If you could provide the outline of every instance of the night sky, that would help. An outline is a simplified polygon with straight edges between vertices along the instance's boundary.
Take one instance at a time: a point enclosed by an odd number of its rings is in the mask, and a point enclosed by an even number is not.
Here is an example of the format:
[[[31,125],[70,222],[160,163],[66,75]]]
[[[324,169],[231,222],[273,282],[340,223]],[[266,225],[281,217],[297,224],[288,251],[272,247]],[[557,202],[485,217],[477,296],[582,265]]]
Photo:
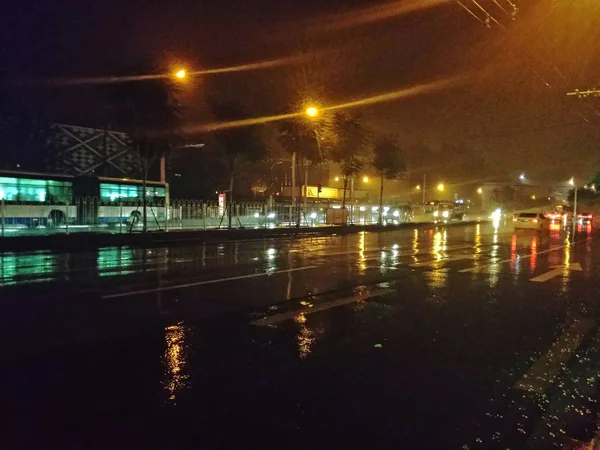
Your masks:
[[[139,59],[150,59],[166,65],[182,60],[191,68],[215,68],[302,54],[309,55],[309,77],[318,88],[325,104],[347,101],[449,77],[460,77],[460,84],[445,90],[405,100],[359,108],[378,130],[398,133],[408,149],[421,146],[457,148],[464,159],[479,153],[495,173],[508,175],[524,171],[541,180],[592,176],[600,167],[600,99],[579,100],[565,95],[568,90],[600,87],[600,54],[597,43],[600,32],[600,3],[594,0],[512,0],[521,9],[513,22],[490,0],[479,1],[503,26],[487,28],[453,1],[378,21],[381,12],[438,2],[432,0],[380,2],[361,0],[199,0],[157,1],[22,0],[4,5],[0,25],[0,68],[10,79],[104,75]],[[209,79],[198,80],[182,94],[190,124],[206,120],[199,105],[206,86],[240,86],[255,116],[282,113],[294,99],[299,66],[294,65],[232,75],[214,75]],[[44,108],[59,121],[93,122],[94,103],[100,101],[87,88],[21,88],[19,93],[32,108]],[[420,154],[413,154],[413,166],[428,165]],[[462,0],[477,12],[472,0]],[[497,0],[501,5],[508,6],[507,0]]]

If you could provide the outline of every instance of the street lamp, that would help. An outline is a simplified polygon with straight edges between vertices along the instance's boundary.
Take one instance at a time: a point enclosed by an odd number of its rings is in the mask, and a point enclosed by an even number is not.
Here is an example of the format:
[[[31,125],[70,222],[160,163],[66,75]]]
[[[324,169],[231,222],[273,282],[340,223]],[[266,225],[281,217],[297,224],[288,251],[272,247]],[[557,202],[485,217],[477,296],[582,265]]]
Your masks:
[[[369,178],[368,176],[364,176],[362,180],[364,182],[362,183],[367,183],[369,182]]]
[[[341,177],[337,176],[333,179],[337,182],[341,181],[340,180],[340,178]]]
[[[525,174],[523,173],[522,172],[519,176],[519,180],[522,182],[525,182],[526,180]]]
[[[576,229],[577,219],[577,195],[578,191],[577,186],[576,186],[574,177],[571,177],[568,184],[574,187],[574,192],[573,213],[573,229],[572,234],[574,239]]]
[[[477,190],[477,192],[480,196],[481,195],[483,194],[483,190],[480,186]]]
[[[306,108],[305,113],[308,117],[313,118],[317,117],[319,114],[319,109],[316,107],[314,106],[310,106]]]
[[[185,69],[181,68],[176,71],[174,75],[179,80],[183,80],[187,78],[187,72]]]
[[[422,190],[421,189],[421,187],[422,186],[418,185],[414,188],[418,191]]]
[[[443,192],[445,189],[445,185],[443,183],[439,183],[437,186],[437,190],[441,192]]]

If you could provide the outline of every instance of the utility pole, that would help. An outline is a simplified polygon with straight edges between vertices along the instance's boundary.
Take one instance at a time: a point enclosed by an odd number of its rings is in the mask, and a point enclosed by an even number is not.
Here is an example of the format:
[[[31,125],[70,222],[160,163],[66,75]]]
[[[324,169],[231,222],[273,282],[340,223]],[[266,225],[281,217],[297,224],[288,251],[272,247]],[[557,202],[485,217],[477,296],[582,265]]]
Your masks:
[[[350,183],[351,183],[350,190],[350,199],[351,203],[350,212],[350,224],[353,224],[353,219],[354,199],[354,180],[355,176],[353,175],[352,175]]]
[[[574,240],[575,235],[577,226],[577,193],[578,191],[577,184],[574,183],[574,198],[573,219],[573,231],[572,235]]]
[[[292,155],[292,181],[291,179],[292,187],[291,199],[290,218],[290,226],[294,215],[293,212],[295,211],[296,203],[296,152],[293,152]]]
[[[575,91],[567,92],[566,96],[575,96],[580,99],[583,99],[591,96],[594,97],[600,97],[600,89],[594,89],[590,89],[583,91],[578,90],[580,89],[575,89]],[[573,237],[575,236],[577,221],[577,196],[578,190],[577,185],[572,178],[572,184],[574,188],[574,197],[573,220]]]
[[[308,185],[308,162],[306,158],[304,160],[304,213],[306,216],[307,212],[307,205]]]

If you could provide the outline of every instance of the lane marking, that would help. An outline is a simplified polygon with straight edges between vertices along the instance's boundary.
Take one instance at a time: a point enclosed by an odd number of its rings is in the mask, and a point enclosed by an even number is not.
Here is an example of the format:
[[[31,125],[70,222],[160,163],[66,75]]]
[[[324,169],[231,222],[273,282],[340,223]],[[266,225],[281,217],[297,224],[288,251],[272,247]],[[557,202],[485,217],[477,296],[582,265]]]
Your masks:
[[[524,376],[513,386],[518,389],[541,394],[547,389],[554,380],[564,364],[569,360],[574,352],[578,349],[587,333],[595,326],[595,319],[579,319],[567,329],[562,334],[555,344],[550,348],[546,354],[538,359]]]
[[[456,261],[467,260],[471,260],[476,258],[472,255],[465,255],[461,256],[440,259],[438,260],[433,260],[421,262],[417,263],[409,264],[409,267],[420,267],[431,266],[440,263],[444,263]]]
[[[321,257],[319,258],[327,257],[349,255],[359,255],[362,253],[369,253],[379,251],[391,252],[392,251],[400,251],[400,248],[395,249],[390,246],[385,247],[375,248],[366,249],[362,251],[358,249],[350,251],[333,253],[328,253],[310,254],[311,257]],[[423,249],[417,252],[403,253],[396,256],[410,256],[419,254],[424,253],[430,253],[435,250]],[[456,250],[466,248],[472,248],[472,246],[457,246],[455,247],[448,247],[444,250]]]
[[[561,265],[555,265],[551,266],[552,270],[538,276],[530,279],[531,282],[545,282],[555,277],[560,276],[565,274],[565,268],[568,271],[582,271],[581,265],[578,263],[574,263],[569,266]]]
[[[495,264],[502,264],[511,262],[515,259],[512,258],[497,261],[493,261],[489,264],[487,264],[466,269],[463,269],[458,272],[462,273],[476,273],[484,269],[488,266]],[[534,255],[539,255],[566,248],[567,244],[566,245],[554,247],[543,251],[539,251]],[[531,258],[534,254],[529,254],[525,255],[517,255],[519,259],[527,259]],[[579,243],[585,241],[578,241],[573,243],[573,245]]]
[[[276,324],[284,321],[293,319],[298,316],[302,315],[306,315],[340,306],[365,300],[381,296],[393,292],[391,289],[383,289],[366,293],[344,298],[321,303],[313,306],[314,307],[306,307],[296,310],[274,315],[250,322],[251,325],[260,326],[264,326]]]
[[[245,275],[209,280],[162,287],[142,290],[123,292],[101,296],[102,299],[107,299],[131,296],[157,292],[166,291],[198,286],[245,279],[255,278],[280,274],[313,269],[319,266],[306,266],[298,268],[289,269],[276,271],[271,273],[263,272]]]

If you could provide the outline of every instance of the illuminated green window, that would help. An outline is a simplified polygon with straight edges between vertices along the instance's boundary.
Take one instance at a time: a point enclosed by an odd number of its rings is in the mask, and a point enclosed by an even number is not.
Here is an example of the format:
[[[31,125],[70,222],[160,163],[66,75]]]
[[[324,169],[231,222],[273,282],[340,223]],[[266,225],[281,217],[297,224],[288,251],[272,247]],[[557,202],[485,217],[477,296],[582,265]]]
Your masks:
[[[109,183],[100,183],[100,199],[103,201],[116,202],[120,199],[125,200],[129,200],[142,199],[143,194],[141,186],[130,185]],[[164,198],[166,194],[166,191],[164,187],[147,186],[147,192],[146,196],[148,200],[152,200],[156,198]]]
[[[30,179],[6,177],[0,177],[0,200],[4,200],[10,202],[67,203],[71,200],[72,192],[72,183],[68,182],[38,179]]]

